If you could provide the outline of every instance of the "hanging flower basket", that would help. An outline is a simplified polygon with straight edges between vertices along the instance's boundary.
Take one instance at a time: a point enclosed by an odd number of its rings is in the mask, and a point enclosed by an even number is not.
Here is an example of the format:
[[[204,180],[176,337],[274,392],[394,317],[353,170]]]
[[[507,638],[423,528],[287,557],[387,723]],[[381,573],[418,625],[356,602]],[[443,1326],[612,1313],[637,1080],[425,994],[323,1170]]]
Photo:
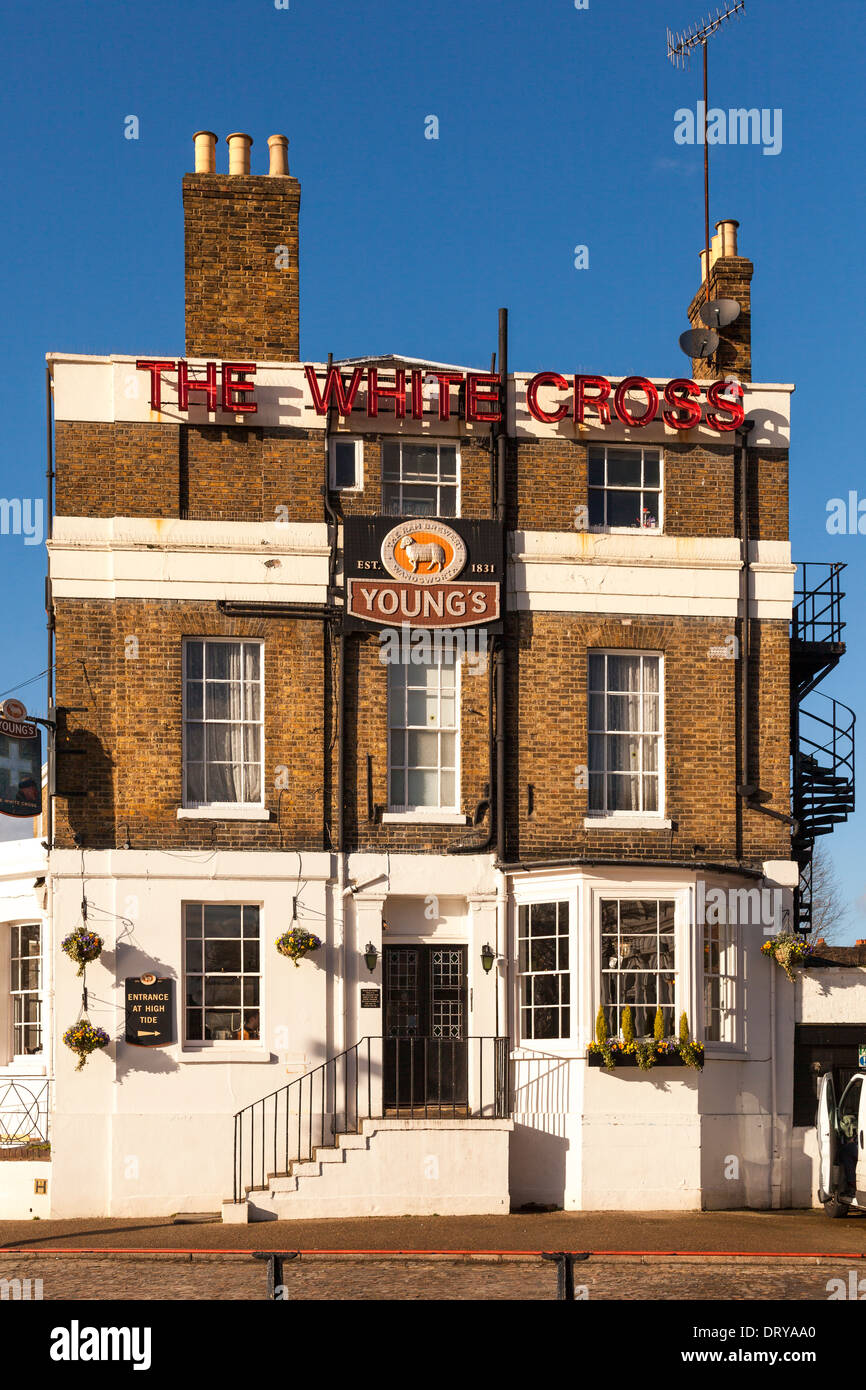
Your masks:
[[[811,944],[789,934],[781,934],[763,943],[761,949],[762,953],[771,956],[783,970],[790,981],[795,982],[797,965],[807,965],[814,949]]]
[[[63,1038],[65,1044],[80,1057],[75,1071],[82,1070],[90,1054],[107,1046],[110,1041],[108,1033],[100,1027],[92,1025],[89,1020],[83,1019],[65,1031]]]
[[[63,950],[78,966],[77,975],[83,976],[86,965],[98,959],[104,944],[103,939],[95,933],[82,926],[64,938],[61,944]]]
[[[276,941],[277,950],[283,955],[291,959],[296,968],[302,958],[308,954],[321,948],[322,942],[317,936],[303,929],[296,927],[282,934]]]

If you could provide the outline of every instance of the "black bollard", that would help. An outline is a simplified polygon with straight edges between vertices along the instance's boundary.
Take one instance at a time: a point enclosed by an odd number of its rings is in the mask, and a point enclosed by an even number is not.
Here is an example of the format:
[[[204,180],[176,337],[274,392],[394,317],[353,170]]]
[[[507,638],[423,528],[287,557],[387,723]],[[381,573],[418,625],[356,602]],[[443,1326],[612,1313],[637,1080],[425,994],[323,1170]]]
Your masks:
[[[557,1301],[574,1301],[574,1271],[573,1266],[575,1261],[584,1261],[589,1259],[589,1252],[578,1253],[572,1252],[542,1252],[541,1259],[557,1262]]]
[[[258,1252],[253,1252],[253,1259],[267,1260],[267,1288],[266,1299],[273,1301],[284,1301],[276,1298],[276,1288],[283,1286],[283,1261],[299,1258],[299,1252]]]

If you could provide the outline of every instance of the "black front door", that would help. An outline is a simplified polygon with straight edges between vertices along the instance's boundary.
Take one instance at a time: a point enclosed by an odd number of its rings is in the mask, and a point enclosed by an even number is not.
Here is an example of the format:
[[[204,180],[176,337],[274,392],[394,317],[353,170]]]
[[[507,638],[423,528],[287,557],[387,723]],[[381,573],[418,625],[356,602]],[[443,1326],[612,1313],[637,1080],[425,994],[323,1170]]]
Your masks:
[[[385,982],[384,1101],[386,1111],[434,1115],[457,1115],[467,1112],[466,973],[466,946],[426,946],[386,946],[384,950],[384,974]]]

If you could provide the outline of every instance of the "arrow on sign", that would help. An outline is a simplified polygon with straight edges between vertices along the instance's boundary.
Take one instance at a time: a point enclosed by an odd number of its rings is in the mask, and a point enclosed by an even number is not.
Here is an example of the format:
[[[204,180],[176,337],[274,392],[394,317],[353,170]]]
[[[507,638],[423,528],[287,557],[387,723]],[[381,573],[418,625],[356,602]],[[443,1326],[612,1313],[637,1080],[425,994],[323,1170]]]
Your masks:
[[[159,1030],[138,1030],[137,1033],[138,1036],[158,1036]]]

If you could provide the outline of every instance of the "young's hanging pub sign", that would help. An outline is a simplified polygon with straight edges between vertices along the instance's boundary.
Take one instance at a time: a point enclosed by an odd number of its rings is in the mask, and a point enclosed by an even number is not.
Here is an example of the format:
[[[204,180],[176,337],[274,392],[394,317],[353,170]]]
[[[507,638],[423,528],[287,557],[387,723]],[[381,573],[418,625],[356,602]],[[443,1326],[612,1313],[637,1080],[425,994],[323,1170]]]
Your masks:
[[[11,699],[0,705],[0,814],[20,818],[40,816],[42,807],[41,734],[37,724],[28,718],[25,706],[18,701]]]
[[[418,518],[394,523],[392,519],[380,517],[346,517],[345,524],[346,605],[348,614],[362,625],[423,628],[451,628],[490,625],[499,621],[502,574],[502,530],[496,522]]]

